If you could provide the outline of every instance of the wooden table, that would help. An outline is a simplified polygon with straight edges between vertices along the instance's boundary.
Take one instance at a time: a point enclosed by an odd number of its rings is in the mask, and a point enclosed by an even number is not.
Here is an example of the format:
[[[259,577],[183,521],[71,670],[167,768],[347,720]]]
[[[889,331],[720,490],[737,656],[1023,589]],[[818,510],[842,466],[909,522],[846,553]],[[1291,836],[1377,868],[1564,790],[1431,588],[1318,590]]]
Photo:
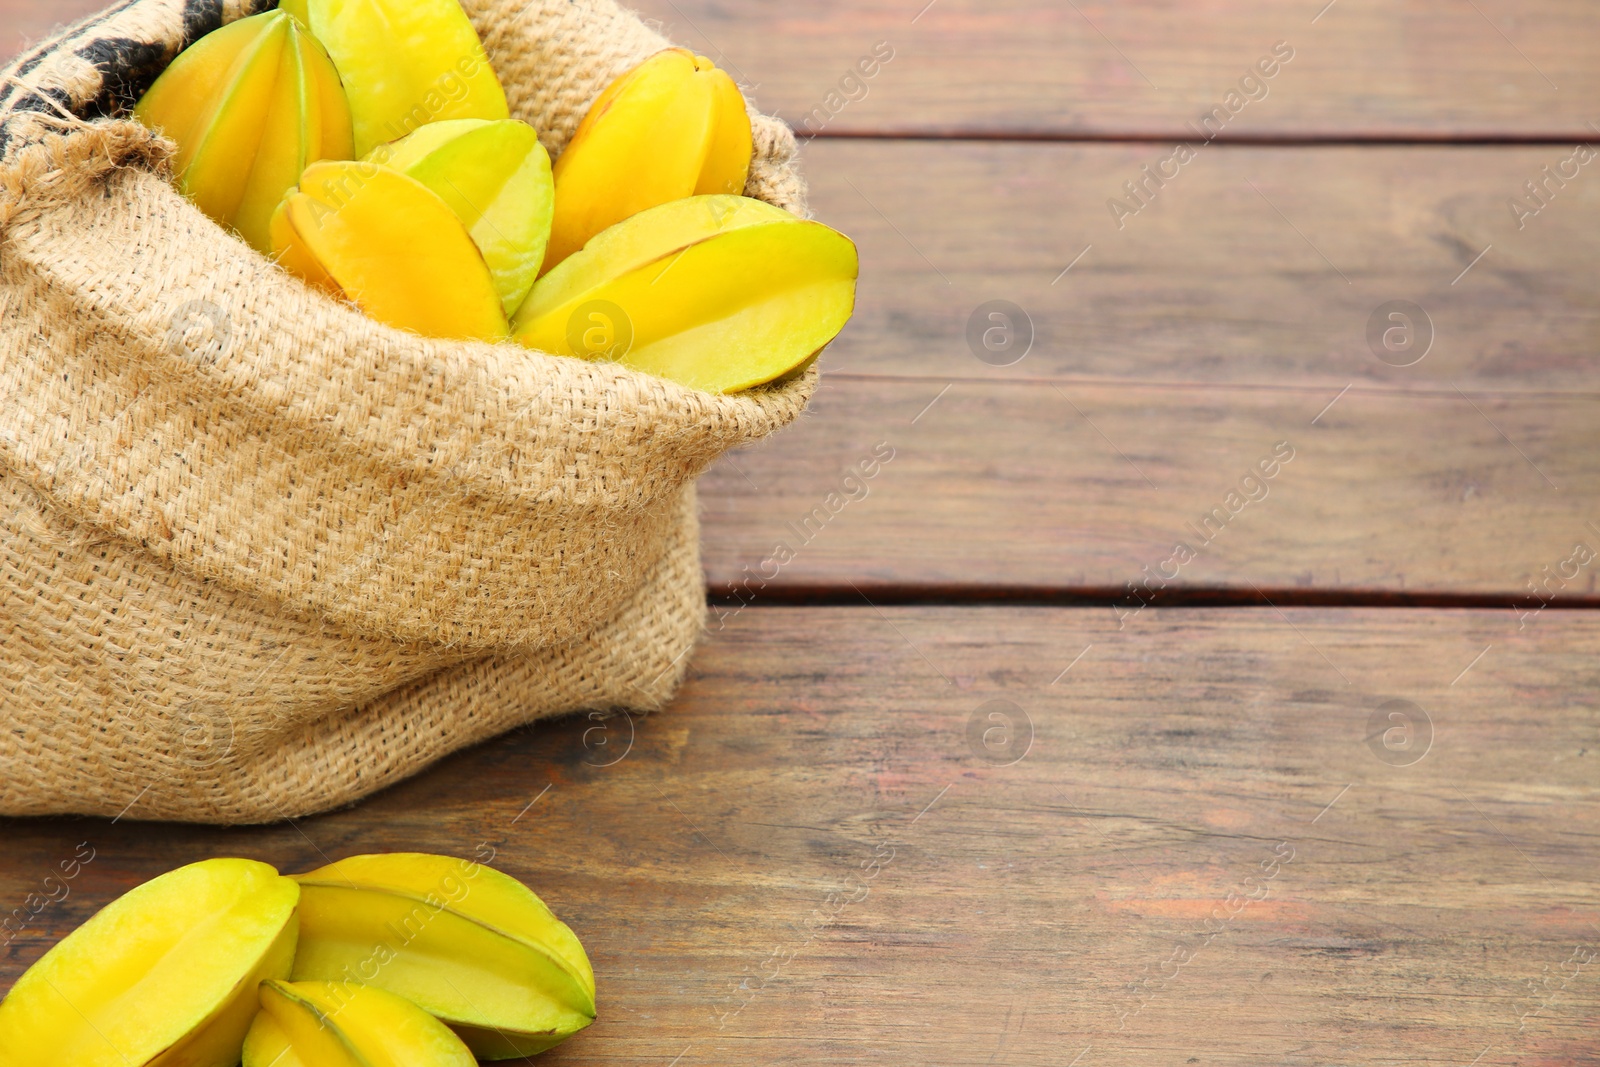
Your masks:
[[[371,849],[495,850],[496,864],[533,884],[585,939],[599,974],[602,1020],[544,1063],[671,1064],[1563,1064],[1600,1062],[1600,554],[1600,270],[1600,170],[1574,148],[1600,131],[1600,22],[1580,0],[1233,0],[1196,6],[1139,0],[642,0],[673,37],[714,57],[803,133],[816,213],[860,242],[861,311],[830,354],[814,415],[774,440],[729,458],[705,479],[706,562],[717,618],[678,703],[650,720],[568,720],[521,731],[461,755],[355,809],[290,825],[231,831],[82,820],[10,821],[0,841],[0,903],[17,904],[84,841],[96,859],[0,959],[3,983],[115,894],[170,867],[210,855],[247,853],[295,870]],[[3,0],[8,49],[97,3]],[[813,529],[797,557],[765,585],[748,577],[810,515]],[[1010,345],[982,346],[991,300],[1010,304]],[[854,490],[845,471],[883,446],[894,458]],[[850,74],[874,50],[893,53],[870,80]]]

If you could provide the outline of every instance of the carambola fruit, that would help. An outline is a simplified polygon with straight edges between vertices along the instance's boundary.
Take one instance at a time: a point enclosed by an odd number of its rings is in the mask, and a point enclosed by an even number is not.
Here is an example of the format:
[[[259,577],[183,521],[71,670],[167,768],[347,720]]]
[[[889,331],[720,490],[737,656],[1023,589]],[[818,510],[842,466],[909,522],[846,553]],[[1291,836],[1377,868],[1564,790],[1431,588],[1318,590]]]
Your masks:
[[[670,49],[654,55],[613,82],[595,100],[554,167],[555,209],[545,271],[553,268],[603,230],[643,210],[692,195],[739,194],[745,189],[752,153],[751,125],[742,94],[727,73],[685,49]]]
[[[466,228],[444,200],[419,181],[390,168],[369,162],[322,162],[307,168],[298,188],[285,198],[271,222],[272,249],[282,266],[313,284],[351,300],[373,319],[429,337],[497,341],[506,339],[508,328],[500,297],[483,257]]]
[[[242,1045],[258,1006],[257,988],[263,980],[287,978],[296,946],[298,885],[266,864],[244,859],[213,859],[183,867],[140,885],[103,909],[51,949],[21,977],[0,1006],[0,1066],[31,1067],[54,1063],[83,1067],[231,1067],[239,1062]]]
[[[283,0],[279,8],[301,21],[326,48],[343,81],[353,118],[356,155],[363,156],[379,145],[402,138],[429,123],[457,118],[505,119],[509,115],[505,94],[473,27],[457,0]]]
[[[300,947],[294,965],[293,979],[360,983],[379,987],[411,1001],[451,1027],[480,1058],[499,1059],[544,1052],[592,1022],[596,1015],[594,974],[578,938],[526,887],[503,873],[466,861],[421,854],[387,854],[353,857],[298,877],[302,892]]]
[[[260,1011],[246,1038],[243,1051],[243,1067],[476,1067],[472,1052],[443,1024],[410,1002],[377,988],[342,982],[287,982],[269,981],[260,985]]]
[[[549,235],[553,202],[553,187],[549,158],[532,126],[514,119],[494,121],[462,119],[433,123],[399,141],[375,149],[367,158],[402,172],[425,185],[447,203],[469,231],[487,263],[506,316],[515,313],[538,275]]]
[[[778,379],[806,363],[841,330],[853,311],[858,262],[854,244],[840,233],[754,199],[729,196],[698,196],[665,204],[636,215],[603,232],[539,280],[513,322],[513,336],[520,344],[553,354],[608,360],[709,392],[733,392]]]
[[[150,87],[135,108],[135,116],[148,127],[160,129],[178,145],[173,163],[179,186],[212,219],[234,228],[255,249],[267,252],[269,219],[285,192],[296,184],[306,166],[319,159],[350,159],[353,155],[351,115],[334,66],[320,45],[289,16],[275,10],[240,20],[208,34],[179,55]]]

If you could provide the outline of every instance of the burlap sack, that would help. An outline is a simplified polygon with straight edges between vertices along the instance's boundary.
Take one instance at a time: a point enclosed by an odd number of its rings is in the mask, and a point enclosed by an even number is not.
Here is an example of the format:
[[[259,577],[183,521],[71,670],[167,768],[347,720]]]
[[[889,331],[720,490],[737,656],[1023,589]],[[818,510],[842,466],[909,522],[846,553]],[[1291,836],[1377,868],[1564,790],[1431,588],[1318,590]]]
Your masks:
[[[609,365],[538,355],[514,346],[432,341],[380,325],[299,283],[211,222],[163,180],[169,145],[119,116],[182,46],[221,24],[272,5],[255,0],[130,0],[28,52],[3,73],[0,94],[0,814],[78,813],[224,823],[270,821],[340,806],[406,776],[446,753],[542,716],[588,708],[659,709],[679,684],[705,615],[693,481],[722,451],[772,432],[801,412],[815,384],[815,370],[785,385],[720,398]],[[465,0],[517,115],[533,124],[556,155],[601,87],[667,41],[609,0]],[[750,194],[802,213],[805,199],[787,127],[758,115]]]

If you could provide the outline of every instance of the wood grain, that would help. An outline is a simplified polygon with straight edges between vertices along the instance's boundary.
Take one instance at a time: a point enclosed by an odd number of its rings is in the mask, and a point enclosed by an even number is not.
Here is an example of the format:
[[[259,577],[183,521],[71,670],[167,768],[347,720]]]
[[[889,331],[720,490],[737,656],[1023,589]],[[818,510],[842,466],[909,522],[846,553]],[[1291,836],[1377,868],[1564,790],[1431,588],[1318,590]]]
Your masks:
[[[660,717],[547,723],[471,750],[357,808],[297,824],[231,831],[94,820],[9,821],[0,835],[0,909],[18,908],[84,842],[96,859],[0,953],[0,987],[110,898],[167,869],[211,855],[253,854],[291,871],[374,850],[496,851],[496,865],[532,883],[586,940],[600,979],[602,1020],[542,1064],[911,1063],[1106,1065],[1285,1062],[1600,1063],[1600,893],[1597,888],[1600,614],[1543,609],[1524,587],[1594,604],[1596,561],[1572,564],[1575,542],[1600,548],[1595,426],[1599,194],[1588,166],[1520,221],[1509,200],[1572,154],[1569,145],[1204,147],[1137,212],[1116,219],[1107,203],[1164,158],[1278,40],[1295,55],[1221,130],[1230,141],[1589,139],[1600,28],[1578,0],[1174,4],[1162,2],[634,0],[679,40],[719,58],[767,109],[826,135],[805,147],[818,215],[859,240],[864,269],[859,316],[832,352],[815,412],[789,433],[721,463],[704,483],[707,570],[725,597],[681,699]],[[1171,585],[1251,596],[1410,594],[1504,600],[1499,610],[1141,609],[1181,539],[1196,549]],[[1026,358],[1002,368],[979,361],[964,336],[975,307],[998,298],[1023,307],[1036,334]],[[1399,299],[1424,307],[1435,337],[1426,357],[1406,368],[1383,363],[1366,339],[1375,308]],[[9,54],[102,2],[0,0],[0,51]],[[873,597],[951,594],[1123,597],[1093,608],[892,608]],[[895,54],[859,91],[840,82],[879,41]],[[849,609],[767,606],[813,593],[860,599]],[[1282,441],[1294,452],[1271,479],[1243,481]],[[984,141],[839,140],[886,132]],[[1101,144],[1004,143],[1003,137],[1132,140]]]
[[[1600,30],[1583,0],[1413,0],[1404,4],[1357,0],[1301,3],[1262,0],[1186,5],[1165,0],[1054,2],[1018,0],[830,0],[798,5],[771,0],[638,0],[634,5],[682,44],[705,51],[735,73],[761,105],[799,127],[834,134],[897,132],[1030,136],[1176,138],[1226,100],[1241,78],[1281,40],[1295,56],[1265,83],[1266,97],[1246,103],[1221,129],[1221,138],[1589,138],[1599,117],[1588,104],[1600,95],[1600,74],[1591,60],[1600,46]],[[11,55],[52,27],[101,9],[101,0],[0,0],[0,54]],[[894,52],[873,78],[841,84],[881,41]]]
[[[1598,562],[1567,564],[1579,542],[1600,553],[1600,450],[1595,449],[1594,398],[1556,395],[1506,396],[1445,390],[1426,392],[1214,386],[1061,384],[1037,380],[861,379],[827,376],[810,416],[766,443],[728,456],[703,483],[705,560],[713,585],[748,599],[822,587],[856,602],[862,593],[931,586],[975,591],[995,586],[1122,597],[1131,583],[1164,571],[1172,587],[1292,596],[1302,591],[1445,593],[1490,596],[1497,605],[1536,607],[1526,583],[1537,580],[1544,596],[1595,597]],[[1270,479],[1248,477],[1285,441],[1295,456]],[[867,479],[875,447],[886,443],[895,457]],[[1193,560],[1172,559],[1180,541],[1195,552]]]
[[[1514,216],[1508,202],[1571,155],[1570,147],[1206,147],[1119,229],[1106,205],[1112,197],[1134,205],[1121,187],[1170,154],[1170,146],[815,140],[803,158],[817,216],[856,239],[863,263],[857,316],[825,358],[828,370],[1008,380],[1018,376],[1143,381],[1311,385],[1336,391],[1350,383],[1399,389],[1482,388],[1499,392],[1600,391],[1600,307],[1593,281],[1600,269],[1600,159],[1567,168],[1579,176],[1552,190],[1537,215]],[[1015,367],[993,368],[976,358],[964,334],[977,306],[999,298],[1020,306],[1033,321],[1033,348]],[[1381,360],[1368,340],[1368,325],[1381,305],[1398,299],[1419,304],[1431,322],[1432,350],[1416,349]]]
[[[1600,616],[1550,611],[1517,635],[1498,611],[1237,610],[1148,612],[1121,630],[1103,609],[749,609],[710,639],[675,707],[636,725],[570,720],[523,731],[460,756],[361,807],[289,826],[233,831],[97,821],[13,821],[0,839],[0,902],[13,908],[82,841],[97,851],[65,902],[41,912],[0,964],[5,983],[69,928],[134,883],[201,856],[247,853],[294,871],[371,849],[422,849],[468,856],[487,842],[501,867],[533,884],[585,939],[600,978],[601,1022],[540,1062],[593,1064],[892,1062],[1043,1064],[1134,1064],[1287,1062],[1595,1063],[1600,969],[1570,961],[1600,951],[1595,864],[1600,717],[1588,696],[1600,683]],[[1392,748],[1370,720],[1393,700],[1410,723],[1379,716]]]
[[[728,459],[706,481],[706,569],[721,592],[743,582],[762,593],[933,588],[972,592],[988,587],[1119,597],[1186,542],[1199,556],[1177,570],[1173,588],[1488,596],[1509,606],[1582,540],[1599,548],[1594,424],[1600,315],[1590,282],[1600,268],[1600,185],[1571,183],[1519,229],[1506,204],[1520,174],[1538,175],[1548,148],[1211,148],[1119,232],[1103,210],[1103,198],[1150,153],[1139,146],[815,141],[806,150],[818,215],[857,238],[863,265],[859,314],[824,360],[827,384],[810,419],[766,445]],[[1225,500],[1260,457],[1287,439],[1304,457],[1203,550],[1188,525]],[[1034,344],[1018,362],[1001,368],[979,360],[965,333],[976,308],[996,298],[1018,305],[1032,323]],[[1373,347],[1369,325],[1396,299],[1423,307],[1409,354]],[[898,456],[860,502],[827,506],[846,472],[886,441]],[[1593,572],[1586,569],[1540,594],[1593,597]],[[827,530],[791,531],[824,505]],[[773,556],[781,543],[797,551],[793,561]]]
[[[805,115],[825,134],[894,132],[1173,138],[1218,106],[1258,60],[1283,41],[1295,54],[1266,84],[1267,96],[1243,105],[1221,130],[1224,137],[1590,137],[1600,76],[1591,60],[1600,46],[1600,28],[1584,0],[1412,0],[1396,4],[1378,0],[1241,0],[1196,5],[1157,0],[865,0],[820,0],[802,5],[775,0],[640,0],[634,5],[660,21],[671,36],[729,66],[762,104],[805,130]],[[880,41],[895,55],[875,76],[858,84],[843,81]]]

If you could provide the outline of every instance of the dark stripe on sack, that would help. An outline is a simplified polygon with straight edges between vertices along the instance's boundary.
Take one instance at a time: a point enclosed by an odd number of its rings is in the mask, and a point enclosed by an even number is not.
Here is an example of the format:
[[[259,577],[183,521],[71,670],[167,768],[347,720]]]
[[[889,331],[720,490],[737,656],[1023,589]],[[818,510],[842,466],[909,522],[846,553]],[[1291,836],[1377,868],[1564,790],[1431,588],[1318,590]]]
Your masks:
[[[17,101],[9,107],[8,111],[58,115],[59,111],[46,97],[53,99],[64,108],[70,108],[71,101],[69,93],[62,89],[52,89],[39,92],[33,92]],[[12,135],[8,125],[4,122],[0,122],[0,159],[3,159],[12,140]]]
[[[63,51],[73,42],[140,2],[140,0],[121,0],[115,6],[72,27],[66,33],[42,46],[19,62],[16,68],[16,75],[25,76],[32,72],[52,55]]]
[[[222,0],[188,0],[184,7],[183,20],[183,39],[179,48],[185,48],[204,35],[217,29],[222,25],[223,5]]]
[[[79,113],[85,118],[107,116],[131,107],[172,59],[173,49],[166,43],[148,43],[126,38],[102,38],[80,48],[76,54],[94,65],[102,73],[102,85],[98,94],[92,99],[84,102]]]
[[[117,4],[71,28],[61,37],[41,46],[18,63],[15,69],[16,76],[24,77],[33,72],[49,58],[66,50],[70,44],[134,6],[142,0],[121,0]],[[18,87],[8,81],[0,89],[0,106],[4,106]],[[4,147],[0,147],[1,155]]]

